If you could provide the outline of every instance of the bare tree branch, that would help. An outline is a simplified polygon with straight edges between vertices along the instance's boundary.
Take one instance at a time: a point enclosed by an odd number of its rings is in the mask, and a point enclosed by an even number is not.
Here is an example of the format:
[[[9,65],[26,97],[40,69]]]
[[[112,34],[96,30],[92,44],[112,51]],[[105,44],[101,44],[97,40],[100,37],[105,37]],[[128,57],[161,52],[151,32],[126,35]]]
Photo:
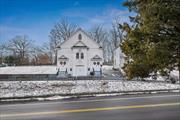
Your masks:
[[[77,30],[77,25],[71,23],[66,19],[65,18],[61,19],[58,23],[56,23],[54,27],[50,32],[50,36],[49,34],[50,40],[50,48],[52,52],[52,54],[55,54],[52,56],[55,56],[54,61],[55,59],[54,63],[56,63],[56,59],[57,55],[56,51],[56,47],[62,43],[64,41],[71,36],[71,34]]]
[[[28,37],[24,35],[25,36],[17,36],[9,41],[6,47],[6,49],[12,51],[15,57],[19,57],[19,64],[23,64],[25,62],[25,58],[28,58],[30,52],[31,44],[32,46],[32,41],[28,39]]]

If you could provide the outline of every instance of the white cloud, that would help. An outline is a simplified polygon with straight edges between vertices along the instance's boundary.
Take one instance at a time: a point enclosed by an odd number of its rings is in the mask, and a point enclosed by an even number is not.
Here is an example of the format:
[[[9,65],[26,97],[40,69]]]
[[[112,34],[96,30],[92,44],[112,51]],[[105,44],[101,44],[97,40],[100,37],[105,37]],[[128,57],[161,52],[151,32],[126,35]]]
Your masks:
[[[111,8],[113,9],[109,9],[103,12],[101,15],[97,15],[93,17],[89,17],[89,24],[96,25],[101,24],[99,25],[104,25],[105,28],[110,28],[114,19],[118,17],[120,23],[121,23],[125,22],[130,23],[129,16],[130,16],[134,15],[127,10],[122,10]]]
[[[118,17],[120,23],[121,23],[125,22],[130,23],[129,16],[131,16],[135,13],[131,13],[126,9],[124,10],[112,8],[106,8],[105,10],[98,14],[94,13],[93,15],[92,12],[86,11],[81,11],[74,9],[66,9],[62,14],[61,12],[61,16],[63,16],[69,18],[70,22],[72,19],[72,23],[75,19],[77,21],[81,28],[82,27],[86,29],[90,29],[93,26],[99,25],[103,25],[104,27],[108,29],[111,28],[113,20]]]
[[[70,8],[65,10],[59,15],[62,17],[66,17],[72,22],[79,25],[83,28],[88,31],[89,30],[94,26],[99,25],[103,25],[105,28],[110,29],[114,18],[119,17],[120,19],[119,18],[120,23],[127,22],[129,23],[129,16],[133,15],[133,13],[129,13],[128,10],[123,10],[112,8],[107,8],[103,10],[101,11],[103,12],[94,13],[91,11],[84,11],[82,10],[87,8],[83,8],[80,10],[75,8],[75,9]],[[10,18],[2,24],[0,24],[0,41],[4,40],[5,41],[9,39],[10,39],[16,35],[20,35],[25,34],[30,35],[30,36],[33,40],[42,41],[46,41],[49,39],[48,36],[50,30],[55,22],[53,22],[53,20],[49,23],[46,21],[38,23],[35,24],[28,27],[27,26],[22,28],[21,27],[11,26],[15,18],[12,17]],[[79,4],[77,0],[74,4],[74,5],[78,5]],[[58,20],[57,17],[56,20]]]
[[[127,16],[131,13],[127,10],[121,10],[113,8],[107,11],[108,12],[110,16]]]
[[[88,19],[90,20],[88,21],[93,24],[102,24],[106,22],[104,18],[105,17],[97,16],[93,18]]]

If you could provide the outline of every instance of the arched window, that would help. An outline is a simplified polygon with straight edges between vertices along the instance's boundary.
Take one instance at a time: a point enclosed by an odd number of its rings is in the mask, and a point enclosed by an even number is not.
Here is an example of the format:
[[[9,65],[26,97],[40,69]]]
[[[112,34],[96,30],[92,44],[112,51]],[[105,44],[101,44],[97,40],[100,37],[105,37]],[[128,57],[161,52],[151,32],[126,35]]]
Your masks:
[[[80,33],[78,36],[79,41],[80,40],[82,40],[82,35]]]
[[[79,59],[79,53],[76,53],[76,59]]]
[[[85,54],[81,53],[81,59],[84,59],[84,55]]]

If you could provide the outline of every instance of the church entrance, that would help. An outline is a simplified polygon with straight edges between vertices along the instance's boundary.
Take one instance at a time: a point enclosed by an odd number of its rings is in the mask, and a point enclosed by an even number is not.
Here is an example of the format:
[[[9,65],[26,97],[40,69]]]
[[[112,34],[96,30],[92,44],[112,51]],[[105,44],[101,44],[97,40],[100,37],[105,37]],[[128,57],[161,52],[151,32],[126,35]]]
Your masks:
[[[76,76],[86,76],[87,74],[86,73],[85,66],[83,65],[80,65],[76,66]]]

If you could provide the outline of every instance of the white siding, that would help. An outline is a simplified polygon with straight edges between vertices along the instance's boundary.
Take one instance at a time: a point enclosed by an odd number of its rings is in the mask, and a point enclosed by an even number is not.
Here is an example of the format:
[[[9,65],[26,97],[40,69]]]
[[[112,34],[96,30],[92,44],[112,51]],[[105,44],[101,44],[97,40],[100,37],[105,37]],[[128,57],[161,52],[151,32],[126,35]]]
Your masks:
[[[119,46],[118,48],[113,51],[114,58],[113,61],[113,67],[114,69],[118,69],[122,71],[122,67],[124,66],[125,60],[125,56],[122,52]]]
[[[91,73],[88,70],[89,67],[92,72],[93,68],[93,62],[95,62],[90,60],[96,55],[97,55],[102,58],[102,60],[100,62],[101,66],[103,64],[103,52],[102,48],[100,48],[99,44],[98,44],[88,36],[81,30],[79,30],[72,36],[63,43],[61,45],[57,52],[58,53],[57,60],[57,65],[60,71],[62,69],[67,69],[68,74],[70,74],[73,76],[78,76],[81,74],[76,72],[78,71],[81,72],[83,76],[85,75],[89,75]],[[59,58],[63,55],[68,58],[68,60],[65,66],[60,65],[60,61]],[[73,48],[73,49],[71,48],[79,42],[80,41],[88,47],[86,48]],[[85,54],[84,55],[84,59],[76,59],[76,54],[77,52]],[[82,40],[80,40],[79,41],[78,36],[80,33],[82,36]],[[70,71],[70,68],[72,68],[72,71]],[[84,70],[82,73],[81,70],[82,69]],[[79,57],[81,58],[81,54]]]

